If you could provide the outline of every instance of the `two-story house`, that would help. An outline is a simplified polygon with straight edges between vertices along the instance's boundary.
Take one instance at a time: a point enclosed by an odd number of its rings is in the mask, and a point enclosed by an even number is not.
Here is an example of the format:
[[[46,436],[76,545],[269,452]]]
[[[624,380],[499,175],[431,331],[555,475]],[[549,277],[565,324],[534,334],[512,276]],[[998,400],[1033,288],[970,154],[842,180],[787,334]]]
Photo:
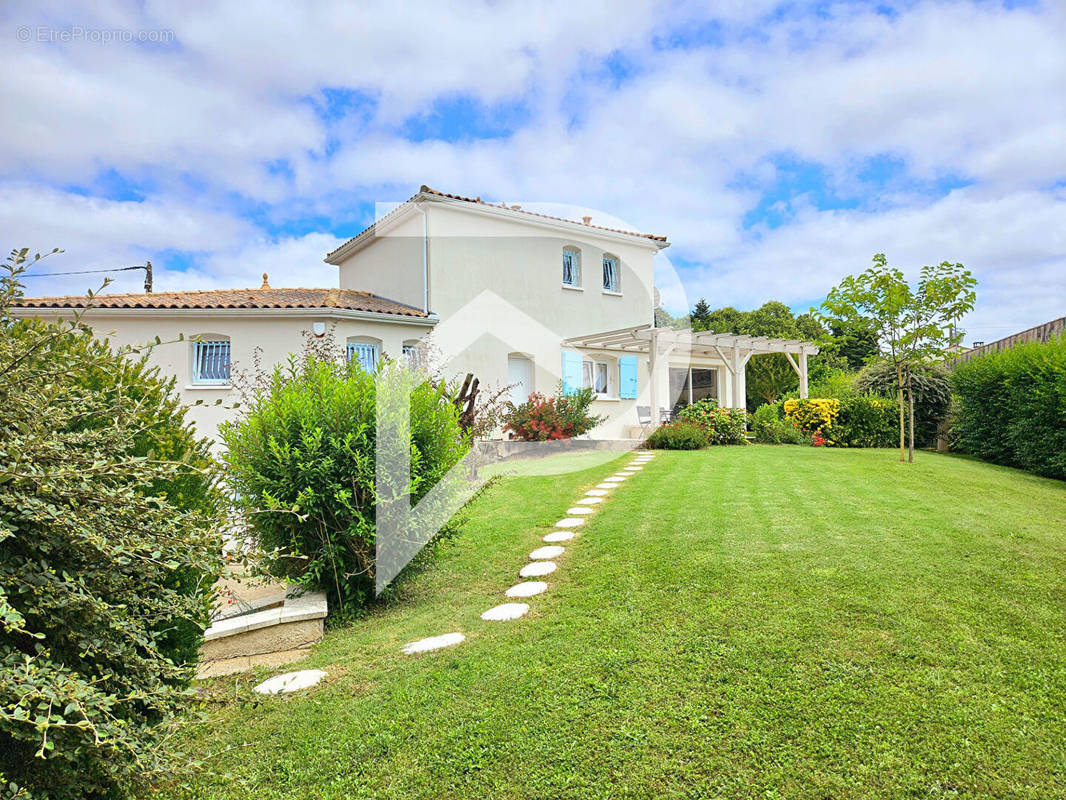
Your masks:
[[[420,341],[430,340],[448,378],[474,373],[485,388],[509,386],[513,402],[523,402],[532,391],[548,395],[561,388],[590,387],[595,394],[594,412],[607,419],[591,433],[595,438],[634,438],[661,418],[650,409],[670,409],[710,395],[729,406],[744,406],[744,366],[753,353],[785,352],[806,386],[806,356],[818,350],[808,343],[653,328],[655,255],[669,245],[665,237],[597,225],[588,215],[579,221],[536,213],[519,207],[441,193],[424,186],[412,197],[325,257],[338,268],[339,289],[272,289],[265,283],[260,289],[99,295],[84,320],[122,345],[185,336],[186,343],[155,348],[152,357],[165,373],[176,376],[185,401],[223,399],[223,406],[201,404],[190,411],[200,430],[212,436],[234,397],[231,376],[235,366],[251,367],[257,348],[264,367],[281,362],[302,346],[302,335],[323,335],[329,325],[352,359],[373,370],[384,352],[397,357]],[[84,306],[84,297],[25,298],[21,315],[62,315]]]

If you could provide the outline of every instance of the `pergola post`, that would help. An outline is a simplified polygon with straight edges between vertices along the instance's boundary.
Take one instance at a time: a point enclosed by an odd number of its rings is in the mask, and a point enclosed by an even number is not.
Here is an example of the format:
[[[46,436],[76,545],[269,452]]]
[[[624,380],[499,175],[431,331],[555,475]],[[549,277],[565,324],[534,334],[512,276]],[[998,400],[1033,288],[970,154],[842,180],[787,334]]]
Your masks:
[[[808,399],[808,370],[807,355],[805,351],[799,354],[799,373],[800,385],[799,389],[801,399]]]
[[[658,357],[658,330],[654,328],[650,330],[650,343],[648,360],[649,382],[649,400],[651,408],[651,422],[648,430],[654,430],[659,427],[660,421],[658,407],[658,378],[656,370]]]
[[[745,363],[742,359],[739,348],[734,345],[730,350],[731,362],[732,392],[732,408],[746,408],[746,372]]]

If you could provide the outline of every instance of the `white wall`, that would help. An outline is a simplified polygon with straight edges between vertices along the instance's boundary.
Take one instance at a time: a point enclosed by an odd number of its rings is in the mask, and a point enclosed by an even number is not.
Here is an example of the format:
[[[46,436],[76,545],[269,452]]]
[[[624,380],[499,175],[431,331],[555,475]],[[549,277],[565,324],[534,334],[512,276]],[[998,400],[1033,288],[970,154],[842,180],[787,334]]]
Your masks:
[[[421,339],[431,326],[407,323],[335,318],[326,313],[317,316],[313,310],[278,315],[273,309],[261,309],[236,316],[214,311],[186,312],[171,310],[139,315],[118,314],[104,310],[89,311],[83,318],[100,338],[107,338],[115,345],[144,345],[158,336],[165,343],[152,349],[150,360],[167,376],[174,375],[182,401],[191,406],[188,415],[201,435],[216,438],[219,423],[237,413],[231,406],[240,399],[235,388],[193,385],[191,336],[223,335],[230,338],[232,372],[253,373],[257,348],[265,370],[285,361],[291,353],[301,352],[305,341],[302,331],[310,332],[316,320],[332,327],[337,344],[343,348],[348,337],[363,337],[379,341],[383,353],[396,358],[401,357],[403,342]],[[175,341],[183,333],[186,341]],[[43,309],[38,316],[49,317]],[[219,398],[223,401],[221,406],[214,405]]]

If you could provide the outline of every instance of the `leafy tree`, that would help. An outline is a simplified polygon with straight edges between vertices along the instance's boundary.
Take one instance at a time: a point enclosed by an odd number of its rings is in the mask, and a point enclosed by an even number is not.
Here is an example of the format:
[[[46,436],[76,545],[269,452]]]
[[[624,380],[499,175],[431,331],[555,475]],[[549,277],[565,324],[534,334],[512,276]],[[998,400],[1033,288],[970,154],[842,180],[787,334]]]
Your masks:
[[[654,321],[655,327],[661,327],[677,329],[679,330],[689,328],[691,323],[689,315],[685,315],[678,317],[673,316],[670,312],[662,308],[656,308],[654,311]]]
[[[717,333],[740,333],[744,320],[744,314],[736,309],[731,307],[724,307],[710,313],[707,319],[705,330],[711,331]]]
[[[829,327],[834,348],[837,354],[846,360],[848,368],[852,370],[862,369],[869,361],[879,355],[879,348],[876,334],[865,320],[860,320],[857,324],[851,325],[841,320],[836,320]]]
[[[830,325],[838,324],[852,328],[867,327],[875,336],[883,359],[890,363],[896,375],[896,393],[899,416],[900,461],[906,460],[904,391],[908,393],[910,412],[910,460],[913,461],[914,437],[913,387],[911,379],[912,366],[917,362],[943,359],[948,348],[960,340],[954,324],[974,306],[976,280],[961,264],[944,261],[935,266],[923,266],[917,287],[912,289],[900,270],[888,266],[886,256],[880,253],[873,257],[873,266],[857,276],[849,276],[829,292],[822,307],[827,312],[823,317]]]

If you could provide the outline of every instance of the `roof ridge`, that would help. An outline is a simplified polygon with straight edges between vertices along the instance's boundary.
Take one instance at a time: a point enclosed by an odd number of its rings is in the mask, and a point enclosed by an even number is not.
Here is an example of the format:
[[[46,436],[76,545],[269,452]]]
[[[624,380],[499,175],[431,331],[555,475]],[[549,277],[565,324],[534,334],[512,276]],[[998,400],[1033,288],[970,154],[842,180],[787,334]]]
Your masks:
[[[548,220],[563,222],[596,230],[636,237],[664,243],[668,241],[666,236],[608,227],[571,219],[528,210],[508,205],[504,202],[494,203],[483,201],[481,197],[471,198],[434,189],[423,183],[417,193],[343,243],[326,255],[326,261],[345,247],[361,237],[414,201],[421,195],[427,194],[469,203],[491,207]]]

